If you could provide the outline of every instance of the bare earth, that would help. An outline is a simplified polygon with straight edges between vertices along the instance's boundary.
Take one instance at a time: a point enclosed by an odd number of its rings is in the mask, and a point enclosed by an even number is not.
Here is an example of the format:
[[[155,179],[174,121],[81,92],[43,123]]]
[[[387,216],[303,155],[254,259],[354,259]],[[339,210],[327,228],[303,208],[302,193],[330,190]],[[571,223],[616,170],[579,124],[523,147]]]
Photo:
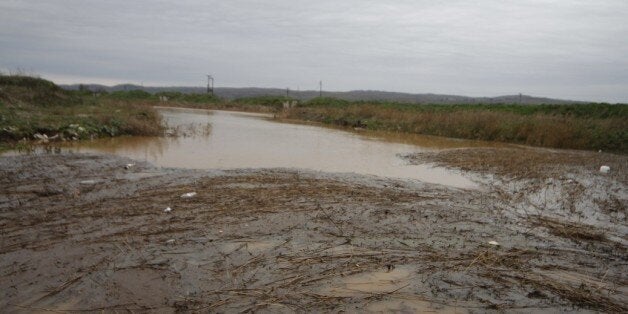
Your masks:
[[[312,312],[361,312],[404,311],[481,312],[507,310],[525,312],[624,312],[628,311],[628,227],[626,218],[628,157],[600,153],[564,152],[520,148],[498,149],[473,148],[407,156],[408,162],[430,162],[458,169],[482,185],[480,190],[464,190],[413,181],[344,174],[331,174],[284,169],[268,170],[214,171],[163,169],[113,156],[58,154],[0,157],[0,307],[3,312],[85,311]],[[598,173],[601,163],[611,166],[610,174]],[[181,198],[187,192],[197,192],[192,198]],[[126,163],[136,163],[129,169],[123,168]]]

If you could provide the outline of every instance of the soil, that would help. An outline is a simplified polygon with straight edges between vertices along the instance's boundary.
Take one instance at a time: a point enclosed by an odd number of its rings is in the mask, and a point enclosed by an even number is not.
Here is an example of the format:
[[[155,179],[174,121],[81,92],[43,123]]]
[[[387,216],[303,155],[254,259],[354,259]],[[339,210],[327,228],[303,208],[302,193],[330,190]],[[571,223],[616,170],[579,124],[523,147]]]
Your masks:
[[[419,182],[349,174],[333,174],[290,169],[211,171],[160,168],[121,157],[62,153],[0,157],[0,307],[4,312],[63,311],[252,312],[427,312],[547,311],[594,312],[628,312],[628,243],[626,171],[628,157],[607,154],[508,148],[472,148],[408,155],[409,162],[429,162],[459,169],[482,186],[478,189],[461,189]],[[598,173],[601,161],[612,167],[609,174]],[[193,197],[181,196],[196,191]]]

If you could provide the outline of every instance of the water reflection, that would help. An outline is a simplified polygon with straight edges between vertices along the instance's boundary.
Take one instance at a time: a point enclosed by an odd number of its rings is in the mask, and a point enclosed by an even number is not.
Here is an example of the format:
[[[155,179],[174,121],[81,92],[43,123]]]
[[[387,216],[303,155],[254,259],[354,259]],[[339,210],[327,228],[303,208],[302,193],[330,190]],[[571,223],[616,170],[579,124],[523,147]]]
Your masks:
[[[266,168],[277,167],[300,168],[330,172],[349,172],[399,178],[408,178],[460,187],[474,187],[473,183],[456,173],[447,170],[426,165],[408,165],[396,155],[431,149],[487,145],[487,143],[434,137],[383,132],[353,132],[310,125],[269,121],[269,115],[186,109],[160,108],[160,112],[171,127],[180,129],[182,136],[158,138],[150,137],[123,137],[98,140],[77,144],[67,149],[78,152],[102,152],[126,156],[147,161],[160,166],[170,167],[231,169],[236,168]]]

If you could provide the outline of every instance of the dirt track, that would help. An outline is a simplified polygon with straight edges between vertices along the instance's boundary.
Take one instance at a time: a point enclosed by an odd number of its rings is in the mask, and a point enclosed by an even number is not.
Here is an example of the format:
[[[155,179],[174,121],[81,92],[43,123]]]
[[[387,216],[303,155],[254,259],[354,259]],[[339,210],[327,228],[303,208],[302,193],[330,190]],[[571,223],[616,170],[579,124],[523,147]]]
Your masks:
[[[572,165],[555,162],[552,176],[522,175],[503,169],[460,164],[457,157],[472,156],[477,150],[456,150],[410,157],[417,162],[429,161],[464,169],[484,187],[480,190],[464,190],[415,182],[372,177],[285,170],[199,171],[157,168],[114,156],[54,155],[0,157],[0,307],[4,312],[59,311],[159,311],[196,310],[204,312],[260,311],[264,312],[347,311],[415,311],[480,312],[503,309],[529,311],[586,311],[627,312],[628,304],[626,157],[611,156],[611,175],[598,174],[594,168],[575,171]],[[181,198],[186,192],[197,192],[193,198]],[[126,163],[136,163],[129,170],[123,168]]]

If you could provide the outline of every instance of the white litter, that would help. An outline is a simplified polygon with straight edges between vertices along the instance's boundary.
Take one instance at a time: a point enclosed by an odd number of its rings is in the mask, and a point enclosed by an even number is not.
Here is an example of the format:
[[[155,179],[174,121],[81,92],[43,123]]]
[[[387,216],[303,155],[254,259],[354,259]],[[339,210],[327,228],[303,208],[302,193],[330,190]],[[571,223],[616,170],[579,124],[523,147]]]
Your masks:
[[[94,180],[83,180],[85,181],[81,181],[80,184],[89,185],[95,184],[97,182]]]
[[[49,140],[48,136],[45,134],[42,135],[42,134],[37,133],[33,135],[35,139],[37,139],[42,142],[45,143],[47,143]]]
[[[128,163],[130,164],[126,164],[124,167],[125,169],[129,169],[133,167],[135,164],[134,164]]]
[[[605,165],[604,165],[600,167],[600,172],[603,173],[609,173],[610,171],[610,167]]]
[[[500,245],[498,242],[494,241],[489,241],[488,244],[496,246]]]
[[[47,140],[48,138],[49,137],[45,134],[42,135],[42,134],[37,133],[32,136],[36,139],[43,140]]]
[[[166,212],[167,213],[172,211],[173,210],[169,207],[168,206],[165,210],[164,208],[164,212]]]
[[[165,242],[169,244],[176,242],[175,241],[174,239],[170,239]]]
[[[181,198],[189,198],[193,197],[198,193],[194,192],[188,192],[190,193],[186,193],[182,195],[181,194]]]

